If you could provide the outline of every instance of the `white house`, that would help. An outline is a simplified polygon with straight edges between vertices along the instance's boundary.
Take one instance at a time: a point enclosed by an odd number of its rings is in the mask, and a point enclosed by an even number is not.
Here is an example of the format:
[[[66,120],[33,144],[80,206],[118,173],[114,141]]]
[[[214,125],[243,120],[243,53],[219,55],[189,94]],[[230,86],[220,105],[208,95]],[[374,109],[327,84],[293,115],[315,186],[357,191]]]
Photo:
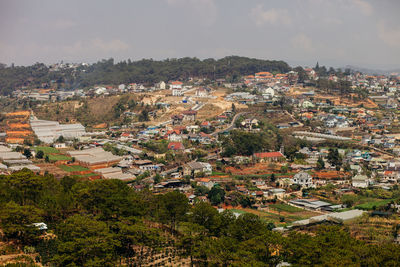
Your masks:
[[[300,107],[305,108],[313,108],[314,106],[314,105],[311,101],[307,100],[304,100],[301,104],[300,102]]]
[[[103,94],[107,92],[107,89],[104,87],[96,87],[95,89],[95,93],[98,95]]]
[[[166,83],[163,81],[161,81],[155,85],[156,88],[161,90],[165,90],[166,88]]]
[[[309,174],[305,172],[300,172],[296,174],[295,174],[293,178],[293,184],[297,184],[301,186],[302,187],[308,188],[313,186],[312,176]]]
[[[275,94],[275,92],[273,88],[269,87],[267,88],[262,90],[262,94],[265,95],[270,96],[268,97],[273,98]]]
[[[203,88],[200,88],[196,90],[196,96],[199,97],[206,97],[208,96],[208,92],[207,89]]]
[[[64,143],[56,143],[52,145],[55,146],[53,147],[58,149],[59,148],[66,148],[66,144]]]
[[[367,176],[359,174],[359,175],[354,176],[352,179],[352,185],[353,187],[362,188],[367,188],[369,185],[369,180]]]
[[[210,189],[216,184],[213,181],[207,178],[202,178],[198,180],[198,183],[202,186],[204,186],[208,188],[209,189]]]
[[[174,81],[170,83],[170,89],[182,89],[183,83],[179,81]]]
[[[176,89],[172,89],[172,95],[175,96],[183,96],[184,94],[182,89],[174,88]]]

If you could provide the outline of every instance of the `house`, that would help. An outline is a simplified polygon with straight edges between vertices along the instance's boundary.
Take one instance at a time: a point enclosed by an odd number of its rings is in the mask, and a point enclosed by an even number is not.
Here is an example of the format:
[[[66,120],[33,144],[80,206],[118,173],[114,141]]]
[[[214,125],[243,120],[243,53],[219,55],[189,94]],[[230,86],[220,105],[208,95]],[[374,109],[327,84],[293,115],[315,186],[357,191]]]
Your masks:
[[[216,117],[218,118],[217,119],[218,121],[223,123],[223,122],[227,121],[228,117],[225,115],[220,115]]]
[[[182,123],[184,116],[182,115],[173,115],[172,117],[171,115],[172,124],[174,125],[178,125],[182,124]]]
[[[199,88],[198,90],[197,88],[195,95],[198,97],[207,97],[208,95],[208,90],[205,88]]]
[[[183,150],[185,149],[184,145],[180,142],[170,142],[168,145],[168,149],[171,150]]]
[[[267,196],[275,198],[275,197],[279,199],[283,199],[285,197],[286,193],[286,191],[284,189],[280,188],[274,188],[270,189],[266,192],[263,194],[267,193]]]
[[[299,104],[300,107],[305,108],[311,108],[315,107],[315,106],[312,102],[308,100],[305,100]]]
[[[367,176],[365,175],[358,174],[352,178],[352,185],[353,187],[362,188],[367,188],[369,185],[369,180]]]
[[[200,132],[199,135],[200,137],[199,142],[203,144],[211,144],[213,141],[213,137],[209,134],[203,133],[205,132]]]
[[[57,143],[53,144],[53,147],[58,149],[61,148],[66,148],[66,144],[64,143]]]
[[[252,119],[246,119],[241,122],[241,124],[242,126],[251,130],[254,127],[258,126],[258,120],[254,118]]]
[[[211,123],[208,121],[204,121],[200,124],[201,128],[206,128],[207,129],[211,127]]]
[[[170,82],[170,88],[171,90],[176,89],[180,89],[181,91],[183,84],[183,83],[179,81],[174,81]]]
[[[188,162],[183,168],[183,174],[186,175],[192,176],[197,174],[198,173],[203,173],[206,175],[211,175],[212,171],[212,167],[209,163],[201,162]]]
[[[258,161],[261,162],[280,162],[285,160],[285,156],[280,152],[262,152],[260,153],[254,153],[253,157]]]
[[[155,85],[155,88],[161,90],[165,90],[166,88],[166,83],[163,81],[161,81]]]
[[[185,121],[195,121],[196,119],[197,111],[193,110],[182,111],[183,119]]]
[[[108,90],[104,87],[96,87],[94,92],[96,92],[94,93],[98,95],[102,94],[105,94],[107,91]]]
[[[312,176],[309,174],[305,172],[300,172],[296,174],[295,174],[293,178],[293,184],[297,184],[304,188],[309,188],[313,186]]]
[[[179,130],[172,130],[168,131],[165,135],[164,138],[166,138],[170,141],[175,142],[181,142],[182,140],[182,136]]]
[[[351,171],[356,173],[360,173],[362,170],[361,166],[359,165],[351,164],[350,167]]]
[[[273,74],[272,74],[269,72],[258,72],[257,74],[256,72],[254,76],[256,81],[271,81],[273,78]]]
[[[395,181],[395,182],[400,180],[400,172],[398,171],[390,171],[386,170],[385,172],[384,170],[384,176],[383,178],[388,181]]]
[[[118,87],[118,88],[120,91],[124,91],[126,87],[125,84],[120,84]]]
[[[201,186],[208,187],[206,188],[210,189],[215,185],[214,181],[210,180],[212,179],[204,178],[202,178],[198,180],[198,184]]]
[[[181,89],[180,89],[174,88],[176,89],[172,89],[172,96],[183,96],[184,94],[183,90]]]
[[[268,88],[262,89],[262,93],[264,97],[264,95],[268,98],[273,98],[275,94],[275,92],[273,88],[269,87]]]

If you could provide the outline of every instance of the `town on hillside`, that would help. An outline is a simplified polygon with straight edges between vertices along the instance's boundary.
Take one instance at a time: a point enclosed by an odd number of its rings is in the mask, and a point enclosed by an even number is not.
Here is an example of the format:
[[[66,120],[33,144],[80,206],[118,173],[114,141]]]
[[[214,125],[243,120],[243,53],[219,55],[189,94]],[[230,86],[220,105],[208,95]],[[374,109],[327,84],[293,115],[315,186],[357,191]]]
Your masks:
[[[177,191],[185,195],[190,206],[208,202],[220,212],[230,211],[237,217],[247,214],[256,215],[269,225],[274,232],[288,234],[293,231],[306,232],[321,224],[345,225],[355,238],[373,244],[377,242],[399,243],[400,189],[400,124],[398,118],[399,110],[400,78],[398,74],[373,76],[350,70],[327,69],[318,65],[313,68],[296,68],[285,71],[259,71],[255,73],[244,73],[236,77],[211,78],[200,75],[150,83],[101,83],[71,90],[63,89],[63,84],[52,81],[35,86],[25,85],[13,88],[12,94],[1,96],[0,103],[2,112],[0,118],[0,171],[2,175],[21,175],[26,172],[46,176],[50,175],[61,181],[65,177],[92,183],[103,180],[120,180],[137,193],[150,192],[156,195],[166,195]],[[83,68],[78,64],[57,64],[49,66],[49,72]],[[159,259],[160,265],[186,263],[167,254]],[[36,221],[42,232],[52,233],[51,220]]]

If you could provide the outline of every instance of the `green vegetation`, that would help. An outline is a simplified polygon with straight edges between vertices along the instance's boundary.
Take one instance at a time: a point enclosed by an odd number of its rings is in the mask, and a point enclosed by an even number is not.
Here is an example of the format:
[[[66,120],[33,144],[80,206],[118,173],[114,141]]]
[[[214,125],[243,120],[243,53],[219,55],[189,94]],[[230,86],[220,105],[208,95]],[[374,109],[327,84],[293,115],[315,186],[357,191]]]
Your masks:
[[[2,231],[2,239],[9,241],[21,247],[29,247],[38,253],[38,259],[42,265],[53,266],[140,266],[153,264],[157,260],[162,261],[157,265],[166,265],[168,261],[175,265],[179,265],[179,256],[189,260],[196,266],[274,266],[283,261],[288,262],[294,266],[396,266],[400,260],[400,246],[392,243],[383,243],[371,244],[352,238],[345,226],[317,226],[311,235],[292,231],[287,236],[270,230],[274,227],[273,221],[278,225],[283,220],[278,214],[248,209],[237,217],[230,211],[219,212],[208,203],[200,202],[193,206],[189,205],[186,196],[176,191],[156,195],[146,190],[138,192],[121,181],[113,180],[82,181],[73,177],[65,177],[59,180],[50,175],[39,176],[25,169],[10,175],[0,175],[0,227]],[[53,238],[47,239],[39,238],[43,233],[31,224],[44,221],[54,234]],[[284,219],[286,221],[296,220],[306,215],[299,213]],[[222,193],[215,189],[215,195]],[[289,209],[283,205],[280,209]]]
[[[49,160],[52,161],[61,161],[68,160],[68,161],[72,159],[71,157],[65,155],[59,154],[61,155],[47,155],[49,156]]]
[[[58,150],[56,148],[44,146],[37,146],[32,148],[38,153],[41,151],[43,152],[43,156],[41,153],[41,157],[47,159],[46,162],[49,161],[58,161],[71,160],[72,158],[63,154]]]
[[[234,155],[244,155],[249,156],[256,152],[267,151],[275,147],[274,139],[274,135],[265,132],[255,133],[251,133],[237,130],[233,130],[229,136],[223,137],[222,142],[223,151],[223,155],[228,157]]]
[[[278,211],[283,211],[291,213],[299,212],[303,211],[302,209],[292,206],[289,205],[284,203],[279,203],[281,204],[274,204],[269,206],[269,207]]]
[[[226,78],[230,81],[238,81],[241,75],[253,74],[259,71],[282,72],[287,72],[291,69],[288,64],[282,61],[275,61],[263,60],[234,56],[217,59],[208,59],[200,60],[196,58],[191,58],[169,59],[161,61],[157,61],[150,59],[145,59],[138,61],[123,61],[115,64],[113,59],[103,60],[88,66],[81,66],[74,70],[68,69],[57,71],[50,71],[48,67],[41,63],[26,67],[14,66],[7,67],[3,65],[0,66],[0,94],[10,94],[14,88],[25,86],[36,88],[41,87],[43,82],[49,84],[53,81],[52,87],[59,88],[73,89],[78,86],[87,87],[99,84],[142,83],[154,83],[162,80],[165,81],[190,78],[188,76],[201,77],[210,79],[217,78]]]
[[[55,148],[46,146],[36,146],[32,148],[37,152],[40,151],[43,151],[46,155],[49,154],[60,154],[60,151]]]
[[[227,174],[223,172],[213,171],[211,175],[214,176],[222,176],[227,175]]]
[[[385,199],[387,200],[382,200],[370,201],[356,206],[355,208],[366,210],[371,210],[382,207],[386,205],[392,201],[391,199]]]

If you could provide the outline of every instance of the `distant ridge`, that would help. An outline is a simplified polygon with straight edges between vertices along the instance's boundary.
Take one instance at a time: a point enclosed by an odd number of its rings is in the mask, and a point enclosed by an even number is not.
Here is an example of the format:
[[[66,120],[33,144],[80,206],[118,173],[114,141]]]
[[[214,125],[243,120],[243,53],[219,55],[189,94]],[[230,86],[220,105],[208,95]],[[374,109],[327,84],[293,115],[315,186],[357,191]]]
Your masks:
[[[348,68],[354,71],[357,71],[361,72],[365,74],[376,75],[389,75],[393,73],[397,73],[399,76],[400,72],[400,68],[388,70],[376,69],[371,69],[359,67],[355,66],[347,65],[344,69]]]

